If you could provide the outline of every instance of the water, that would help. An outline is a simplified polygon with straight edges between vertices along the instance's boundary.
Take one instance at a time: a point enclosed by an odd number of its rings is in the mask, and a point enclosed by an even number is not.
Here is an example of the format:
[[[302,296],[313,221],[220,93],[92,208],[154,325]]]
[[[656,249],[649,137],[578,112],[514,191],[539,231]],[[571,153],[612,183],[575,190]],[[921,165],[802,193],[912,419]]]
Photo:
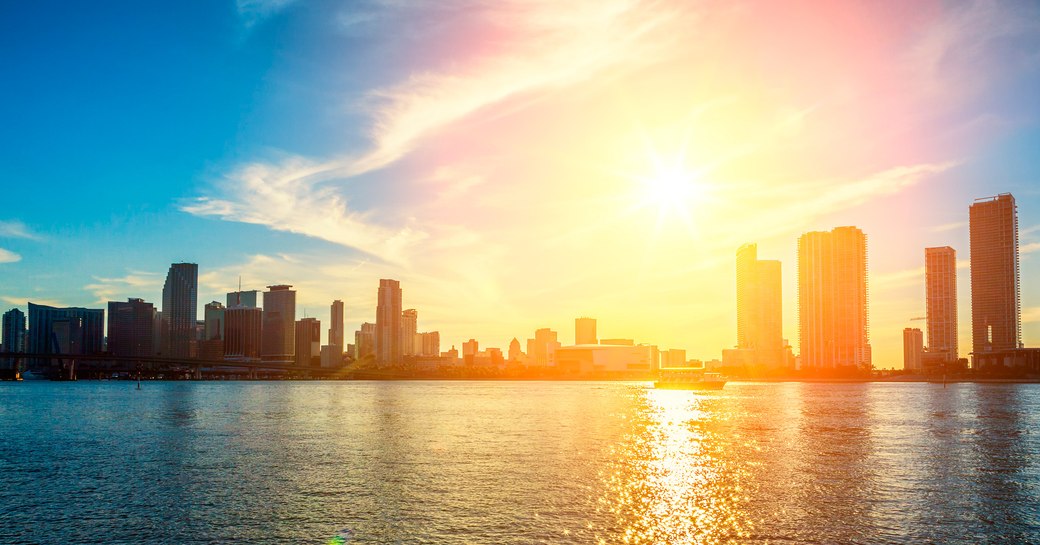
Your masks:
[[[132,382],[0,383],[0,543],[324,543],[344,528],[353,532],[352,543],[523,544],[535,543],[1007,543],[1040,542],[1040,385],[830,384],[729,384],[723,392],[655,391],[640,383],[412,382],[146,383],[140,392]]]

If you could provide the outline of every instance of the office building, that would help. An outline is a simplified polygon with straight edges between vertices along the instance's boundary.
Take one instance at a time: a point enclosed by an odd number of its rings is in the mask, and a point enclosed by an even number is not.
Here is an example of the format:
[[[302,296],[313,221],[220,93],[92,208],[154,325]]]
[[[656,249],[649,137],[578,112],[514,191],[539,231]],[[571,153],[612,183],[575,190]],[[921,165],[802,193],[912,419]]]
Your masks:
[[[438,330],[431,332],[425,332],[420,334],[421,356],[438,357],[440,354],[440,338]]]
[[[25,352],[26,318],[25,314],[19,308],[14,308],[4,313],[2,319],[2,343],[4,352]]]
[[[366,322],[362,324],[360,329],[355,332],[355,352],[354,357],[356,361],[361,361],[367,358],[375,358],[376,329],[377,330],[376,324]]]
[[[320,321],[315,318],[303,318],[295,323],[295,357],[296,365],[301,367],[320,366]]]
[[[197,320],[197,299],[198,265],[193,263],[175,263],[170,266],[164,285],[162,295],[162,343],[161,352],[164,357],[191,358],[196,356],[195,328]]]
[[[114,356],[138,357],[147,357],[156,355],[156,348],[154,344],[154,325],[156,311],[153,304],[138,298],[132,298],[124,302],[108,302],[108,334],[107,351]]]
[[[224,324],[226,307],[218,301],[214,301],[204,306],[204,329],[203,340],[212,340],[216,339],[221,340],[224,338]]]
[[[798,289],[801,367],[808,370],[825,370],[843,368],[869,369],[871,365],[871,351],[869,341],[867,274],[867,252],[866,235],[856,227],[838,227],[829,232],[812,232],[802,235],[798,242]]]
[[[379,286],[377,297],[376,328],[375,333],[375,350],[376,362],[381,365],[400,363],[403,354],[401,341],[402,323],[402,292],[399,281],[390,279],[381,279]]]
[[[956,252],[952,247],[934,247],[925,249],[926,275],[926,309],[927,351],[946,362],[955,362],[958,358],[957,315],[957,275]]]
[[[558,333],[548,328],[542,328],[535,331],[535,335],[533,339],[527,339],[527,354],[529,366],[538,366],[542,367],[555,365],[555,356],[556,350],[560,348],[561,344],[558,340]]]
[[[102,351],[105,322],[104,309],[90,309],[74,307],[60,308],[34,304],[30,302],[28,306],[28,329],[26,352],[42,354],[96,354]],[[32,368],[49,363],[43,360],[37,360],[30,364]],[[49,365],[56,365],[57,361],[51,360]]]
[[[345,331],[344,324],[344,303],[340,300],[336,300],[331,304],[330,313],[330,327],[328,331],[328,344],[333,352],[337,352],[341,357],[345,347],[345,342],[344,335]]]
[[[401,331],[400,340],[402,347],[402,355],[407,356],[413,356],[418,354],[421,348],[416,346],[415,339],[417,335],[417,311],[414,309],[407,309],[402,312],[401,321]]]
[[[924,350],[923,339],[923,334],[921,330],[916,328],[904,328],[903,335],[904,369],[908,371],[918,372],[923,369],[922,358]]]
[[[784,344],[782,332],[782,304],[781,265],[779,261],[757,259],[757,244],[745,244],[738,249],[736,256],[737,350],[745,355],[751,366],[776,369],[784,366]]]
[[[1020,318],[1019,266],[1017,209],[1014,197],[1010,193],[976,200],[969,208],[969,216],[972,312],[972,349],[974,354],[1020,348],[1021,329]]]
[[[263,295],[263,336],[261,357],[265,361],[290,363],[294,361],[295,343],[295,326],[296,294],[291,285],[271,285]]]
[[[585,317],[575,319],[575,345],[589,345],[598,344],[597,327],[596,319]]]
[[[262,347],[263,310],[256,307],[237,306],[224,309],[224,357],[229,360],[236,361],[256,361],[260,359]]]

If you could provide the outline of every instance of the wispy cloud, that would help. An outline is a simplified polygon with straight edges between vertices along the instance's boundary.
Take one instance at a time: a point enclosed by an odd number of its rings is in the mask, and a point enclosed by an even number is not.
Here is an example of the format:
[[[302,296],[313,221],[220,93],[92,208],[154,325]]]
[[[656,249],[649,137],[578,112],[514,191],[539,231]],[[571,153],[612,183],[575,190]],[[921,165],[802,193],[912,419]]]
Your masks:
[[[244,25],[248,28],[288,7],[296,2],[296,0],[237,0],[236,7]]]
[[[955,230],[962,229],[968,226],[968,222],[963,221],[961,222],[955,222],[938,225],[932,227],[931,231],[935,233],[944,232]]]
[[[1035,252],[1040,250],[1040,242],[1034,242],[1021,245],[1020,244],[1019,251],[1020,254],[1027,254]]]
[[[15,238],[34,240],[41,240],[43,237],[33,232],[23,223],[16,220],[11,220],[7,221],[0,221],[0,237]]]
[[[52,299],[45,299],[20,296],[9,296],[5,295],[0,297],[0,300],[10,304],[22,307],[26,306],[28,302],[32,302],[36,304],[58,307],[62,307],[69,306],[60,301]]]
[[[0,248],[0,263],[10,263],[17,262],[21,260],[21,256],[18,254],[8,250]]]
[[[94,294],[96,303],[102,304],[111,301],[118,301],[133,297],[138,297],[148,299],[154,297],[161,289],[164,282],[164,276],[159,273],[140,271],[133,271],[122,277],[94,277],[94,282],[85,286],[85,290]]]

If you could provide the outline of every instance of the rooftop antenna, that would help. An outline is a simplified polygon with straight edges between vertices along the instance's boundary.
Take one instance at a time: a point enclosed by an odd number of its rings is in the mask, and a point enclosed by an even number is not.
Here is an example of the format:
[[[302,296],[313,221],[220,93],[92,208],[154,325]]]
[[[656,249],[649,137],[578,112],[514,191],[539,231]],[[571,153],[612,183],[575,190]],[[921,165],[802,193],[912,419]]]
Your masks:
[[[239,277],[238,288],[238,292],[237,290],[236,295],[237,299],[236,306],[240,307],[241,305],[241,274]]]

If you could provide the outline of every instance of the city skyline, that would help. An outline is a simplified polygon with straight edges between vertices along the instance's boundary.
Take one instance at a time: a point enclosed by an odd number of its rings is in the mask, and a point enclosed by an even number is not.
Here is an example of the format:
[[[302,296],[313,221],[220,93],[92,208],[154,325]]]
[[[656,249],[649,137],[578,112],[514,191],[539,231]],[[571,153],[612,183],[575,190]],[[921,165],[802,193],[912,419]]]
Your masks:
[[[187,8],[192,25],[172,25],[134,7],[54,10],[22,5],[11,9],[0,34],[24,54],[6,60],[13,84],[1,89],[4,208],[0,216],[0,301],[24,310],[26,302],[84,308],[141,297],[156,304],[170,262],[199,262],[197,305],[222,298],[240,284],[252,289],[284,281],[297,285],[299,311],[331,325],[329,302],[342,299],[350,330],[373,317],[375,279],[396,278],[409,288],[408,306],[420,309],[424,329],[440,331],[445,348],[474,336],[484,345],[505,347],[513,337],[548,326],[569,340],[571,319],[585,315],[599,319],[600,337],[632,337],[685,350],[691,358],[707,359],[736,344],[732,252],[747,241],[783,265],[783,336],[797,343],[797,235],[854,224],[870,236],[871,342],[876,366],[899,367],[903,330],[925,313],[923,247],[952,246],[958,253],[958,343],[962,357],[971,347],[968,205],[976,198],[1010,191],[1020,207],[1021,343],[1040,345],[1040,287],[1027,281],[1040,275],[1040,195],[1032,152],[1039,144],[1038,6],[1030,3],[842,4],[801,9],[769,4],[750,11],[679,5],[663,9],[607,1],[565,7],[539,4],[515,8],[508,28],[476,23],[499,20],[506,8],[492,5],[401,8],[384,4],[344,7],[318,2],[245,3]],[[92,48],[67,48],[47,41],[55,24]],[[84,73],[83,66],[113,66],[102,75]]]

